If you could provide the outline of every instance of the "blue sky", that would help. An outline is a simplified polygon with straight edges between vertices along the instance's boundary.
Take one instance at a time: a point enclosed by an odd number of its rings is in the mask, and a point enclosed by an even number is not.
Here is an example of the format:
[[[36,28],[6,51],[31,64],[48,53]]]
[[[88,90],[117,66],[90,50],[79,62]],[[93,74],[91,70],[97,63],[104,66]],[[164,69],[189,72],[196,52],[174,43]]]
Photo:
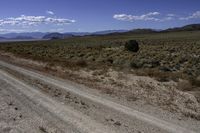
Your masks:
[[[200,0],[56,0],[1,0],[0,5],[0,33],[11,32],[32,32],[36,31],[47,32],[90,32],[104,30],[125,29],[146,28],[163,29],[171,27],[175,27],[193,23],[200,23]]]

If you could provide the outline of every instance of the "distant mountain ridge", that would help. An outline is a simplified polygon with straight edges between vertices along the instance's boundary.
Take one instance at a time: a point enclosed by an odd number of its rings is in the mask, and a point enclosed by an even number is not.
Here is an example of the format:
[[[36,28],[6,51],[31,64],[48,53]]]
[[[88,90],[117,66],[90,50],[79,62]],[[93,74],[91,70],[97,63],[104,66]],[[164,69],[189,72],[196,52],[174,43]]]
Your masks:
[[[0,36],[0,40],[3,40],[7,38],[1,37]]]
[[[116,34],[140,34],[157,33],[171,32],[188,31],[196,31],[200,30],[200,24],[189,24],[191,25],[186,25],[182,27],[168,28],[170,29],[162,30],[158,30],[145,28],[141,29],[125,30],[109,30],[93,32],[73,32],[59,33],[55,32],[51,33],[45,32],[47,33],[39,32],[30,32],[18,33],[14,33],[0,34],[0,40],[11,40],[15,39],[19,40],[28,39],[53,39],[51,38],[57,39],[61,39],[69,37],[77,36],[94,35],[99,35]]]
[[[48,33],[36,32],[24,32],[22,33],[12,33],[0,34],[1,37],[8,38],[15,38],[20,36],[23,37],[28,37],[37,38],[41,38]]]
[[[135,30],[130,30],[129,33],[143,34],[146,33],[155,33],[159,32],[153,29],[133,29]]]
[[[0,40],[26,40],[35,39],[35,38],[28,36],[17,36],[13,38],[10,38],[0,37]]]
[[[45,39],[62,39],[70,37],[73,37],[74,35],[66,33],[62,34],[63,33],[50,33],[46,35],[42,38]]]
[[[26,39],[36,39],[30,36],[17,36],[13,38],[10,39],[12,39],[16,40],[14,39],[18,40],[23,39],[21,40]]]
[[[143,34],[158,33],[173,32],[188,31],[200,31],[200,24],[189,24],[191,25],[186,25],[182,27],[178,27],[166,29],[167,30],[162,30],[148,29],[149,28],[143,29],[136,29],[130,30],[126,32],[122,33],[110,33],[113,34]]]
[[[170,28],[162,31],[165,32],[170,32],[183,31],[193,31],[200,30],[200,24],[189,24],[191,25],[186,25],[182,27]]]
[[[91,33],[93,35],[101,35],[115,33],[122,33],[130,31],[128,30],[106,30],[104,31],[99,31]]]

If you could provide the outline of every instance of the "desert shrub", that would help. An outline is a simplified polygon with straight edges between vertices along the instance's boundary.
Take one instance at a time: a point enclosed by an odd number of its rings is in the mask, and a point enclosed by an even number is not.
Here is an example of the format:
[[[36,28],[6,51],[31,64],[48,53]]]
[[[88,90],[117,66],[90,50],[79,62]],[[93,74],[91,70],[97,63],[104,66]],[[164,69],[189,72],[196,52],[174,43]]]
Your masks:
[[[142,60],[134,59],[136,60],[132,60],[130,63],[130,67],[133,68],[138,68],[136,69],[141,68],[142,68],[144,63],[143,62]]]
[[[155,68],[159,66],[160,66],[160,62],[156,60],[152,59],[135,59],[130,62],[130,66],[133,68],[143,68],[141,67],[146,68]]]
[[[190,82],[193,86],[200,87],[200,77],[194,78],[194,77],[190,79]]]
[[[39,130],[43,132],[44,133],[48,133],[46,129],[47,128],[45,128],[41,126],[39,126]]]
[[[138,52],[139,48],[139,45],[137,41],[135,40],[131,40],[125,43],[125,49],[132,52]]]
[[[76,65],[80,67],[86,67],[87,66],[87,62],[83,60],[78,60],[77,62],[76,60]]]
[[[112,64],[113,64],[113,60],[114,59],[111,58],[107,59],[107,63],[108,62]]]
[[[188,81],[186,80],[182,80],[178,82],[177,85],[177,89],[184,91],[191,91],[193,87],[192,88],[192,84]]]

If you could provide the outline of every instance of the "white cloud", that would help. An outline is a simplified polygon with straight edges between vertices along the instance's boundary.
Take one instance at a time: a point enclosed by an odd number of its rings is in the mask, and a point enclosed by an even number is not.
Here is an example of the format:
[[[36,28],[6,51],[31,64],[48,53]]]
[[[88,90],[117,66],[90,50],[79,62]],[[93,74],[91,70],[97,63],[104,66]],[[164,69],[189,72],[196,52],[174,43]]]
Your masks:
[[[21,32],[25,32],[25,30],[21,29],[0,29],[0,32],[5,33],[13,32],[20,33]]]
[[[147,16],[151,16],[156,15],[160,15],[160,13],[158,12],[151,12],[145,15]]]
[[[155,21],[159,21],[159,19],[154,16],[160,15],[160,13],[158,12],[151,12],[149,13],[138,16],[134,15],[120,14],[116,14],[112,17],[115,19],[123,21],[128,21],[132,22],[135,21],[140,20],[149,21],[147,20]]]
[[[55,13],[52,11],[49,10],[45,12],[50,15],[54,15]]]
[[[54,23],[59,25],[66,24],[74,23],[77,21],[68,19],[60,18],[55,18],[47,17],[49,18],[45,18],[45,22],[48,23]]]
[[[174,20],[178,19],[178,15],[170,13],[171,14],[167,14],[161,15],[161,13],[157,12],[151,12],[149,13],[138,16],[139,15],[133,15],[121,14],[117,14],[113,16],[113,18],[119,20],[123,21],[127,21],[132,22],[141,20],[139,21],[153,21],[162,22]]]
[[[171,20],[175,18],[169,16],[167,17],[166,17],[162,20]]]
[[[167,16],[158,20],[160,21],[158,22],[163,22],[172,20],[176,19],[173,17]]]
[[[175,17],[177,15],[173,14],[167,14],[167,17]]]
[[[5,25],[18,25],[27,26],[32,25],[47,24],[52,24],[61,25],[74,23],[77,21],[73,20],[64,18],[55,18],[43,16],[30,16],[22,15],[19,17],[13,17],[7,18],[0,20],[0,26]]]
[[[21,15],[20,17],[12,18],[14,17],[8,18],[8,20],[21,21],[25,21],[38,22],[42,22],[45,18],[45,16],[31,16]]]
[[[198,11],[194,12],[192,15],[185,17],[181,17],[178,19],[182,20],[185,20],[196,19],[200,18],[200,11]]]
[[[0,21],[0,26],[5,25],[14,25],[18,24],[18,21],[7,20],[4,20]]]
[[[115,14],[113,17],[114,19],[124,21],[134,22],[135,21],[156,21],[161,22],[175,20],[187,20],[196,19],[200,19],[200,11],[197,11],[193,13],[192,14],[187,16],[183,16],[176,14],[171,13],[162,15],[161,16],[159,12],[152,12],[142,15],[135,15],[119,14]]]
[[[14,22],[13,26],[14,25],[35,25],[40,24],[44,22],[45,22],[45,18],[47,17],[43,16],[30,16],[22,15],[19,17],[15,17],[17,18],[12,17],[5,19],[4,23],[5,22],[7,21]]]

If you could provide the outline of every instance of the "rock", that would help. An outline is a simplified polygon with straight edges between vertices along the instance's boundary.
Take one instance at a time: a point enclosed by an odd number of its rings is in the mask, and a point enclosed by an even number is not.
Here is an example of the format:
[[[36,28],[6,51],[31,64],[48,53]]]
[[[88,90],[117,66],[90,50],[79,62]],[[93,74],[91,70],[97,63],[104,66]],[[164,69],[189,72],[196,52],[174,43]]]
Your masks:
[[[174,68],[177,70],[180,70],[181,66],[180,64],[176,64]]]
[[[125,48],[127,50],[133,52],[138,52],[139,48],[139,45],[137,41],[135,40],[131,40],[127,42],[126,41]]]
[[[121,126],[121,123],[118,121],[114,123],[115,125],[120,126]]]
[[[161,71],[167,72],[171,72],[171,69],[167,67],[163,66],[159,68]]]

